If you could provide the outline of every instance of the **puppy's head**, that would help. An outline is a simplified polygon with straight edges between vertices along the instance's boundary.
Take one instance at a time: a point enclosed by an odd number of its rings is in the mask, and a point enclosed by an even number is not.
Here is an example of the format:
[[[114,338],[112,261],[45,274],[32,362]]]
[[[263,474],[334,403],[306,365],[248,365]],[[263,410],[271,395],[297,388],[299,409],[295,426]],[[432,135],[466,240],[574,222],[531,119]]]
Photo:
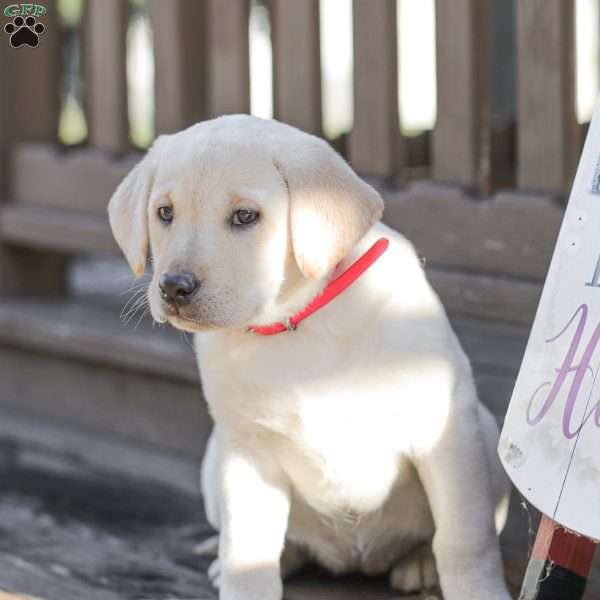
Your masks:
[[[193,332],[219,327],[245,327],[270,312],[285,291],[327,276],[381,215],[383,204],[378,194],[355,175],[348,165],[324,141],[283,124],[247,116],[228,116],[199,124],[177,134],[159,137],[144,159],[126,176],[109,203],[109,218],[113,233],[136,276],[142,276],[150,250],[154,268],[149,290],[150,306],[154,319]]]

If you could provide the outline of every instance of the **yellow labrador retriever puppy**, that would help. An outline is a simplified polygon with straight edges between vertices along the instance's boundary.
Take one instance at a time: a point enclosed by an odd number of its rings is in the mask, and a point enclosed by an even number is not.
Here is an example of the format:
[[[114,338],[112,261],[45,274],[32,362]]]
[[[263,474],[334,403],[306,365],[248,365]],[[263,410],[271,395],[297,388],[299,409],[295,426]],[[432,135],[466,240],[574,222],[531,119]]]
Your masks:
[[[210,570],[222,600],[281,600],[283,577],[310,559],[334,572],[359,571],[370,574],[389,573],[392,586],[404,592],[439,583],[447,600],[508,600],[495,528],[506,509],[507,483],[495,451],[499,432],[491,415],[478,401],[470,365],[409,241],[380,222],[383,200],[324,141],[283,124],[247,116],[225,116],[158,139],[145,158],[128,175],[110,200],[109,215],[114,235],[135,274],[142,275],[150,250],[155,271],[148,291],[153,319],[193,333],[205,395],[216,423],[202,468],[202,484],[208,520],[219,532],[219,556]],[[332,300],[328,283],[345,272],[349,286]],[[364,274],[348,267],[367,252]],[[327,288],[325,306],[310,305]],[[367,251],[381,238],[390,242],[379,242],[378,257]]]

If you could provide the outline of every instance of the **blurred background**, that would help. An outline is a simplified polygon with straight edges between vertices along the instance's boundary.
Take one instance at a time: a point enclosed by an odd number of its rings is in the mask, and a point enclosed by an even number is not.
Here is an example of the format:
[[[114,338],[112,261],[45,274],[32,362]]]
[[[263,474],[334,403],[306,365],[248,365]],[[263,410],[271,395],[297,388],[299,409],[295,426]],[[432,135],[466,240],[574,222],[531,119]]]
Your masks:
[[[159,133],[176,131],[200,120],[236,111],[282,120],[327,139],[386,200],[385,221],[412,239],[471,359],[482,399],[501,422],[508,404],[598,90],[600,14],[596,0],[41,0],[48,13],[37,18],[46,26],[38,47],[11,48],[7,34],[0,48],[0,408],[0,587],[54,599],[144,597],[159,593],[212,597],[191,548],[205,534],[197,488],[197,468],[210,427],[188,336],[151,324],[144,296],[148,278],[135,282],[112,240],[105,209],[115,187]],[[503,544],[510,581],[518,587],[535,523],[535,511],[516,498]],[[586,598],[600,598],[599,578],[594,574]]]

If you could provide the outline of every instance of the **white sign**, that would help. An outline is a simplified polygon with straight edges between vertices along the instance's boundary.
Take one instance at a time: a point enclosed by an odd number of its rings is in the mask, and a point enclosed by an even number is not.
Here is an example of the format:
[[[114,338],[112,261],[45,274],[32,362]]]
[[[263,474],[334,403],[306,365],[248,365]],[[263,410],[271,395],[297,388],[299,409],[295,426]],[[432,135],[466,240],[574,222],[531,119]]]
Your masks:
[[[524,497],[546,515],[566,527],[589,537],[600,539],[600,105],[598,103],[588,134],[546,282],[500,440],[499,453],[507,473]]]

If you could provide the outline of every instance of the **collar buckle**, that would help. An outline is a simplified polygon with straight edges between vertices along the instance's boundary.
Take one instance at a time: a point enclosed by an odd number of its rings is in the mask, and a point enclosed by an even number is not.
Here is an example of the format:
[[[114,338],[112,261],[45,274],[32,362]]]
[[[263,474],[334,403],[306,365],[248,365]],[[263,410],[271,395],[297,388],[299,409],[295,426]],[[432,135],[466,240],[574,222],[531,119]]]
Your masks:
[[[287,331],[290,332],[295,331],[297,328],[297,324],[293,323],[292,322],[290,317],[289,317],[285,319],[284,324],[285,326]]]

